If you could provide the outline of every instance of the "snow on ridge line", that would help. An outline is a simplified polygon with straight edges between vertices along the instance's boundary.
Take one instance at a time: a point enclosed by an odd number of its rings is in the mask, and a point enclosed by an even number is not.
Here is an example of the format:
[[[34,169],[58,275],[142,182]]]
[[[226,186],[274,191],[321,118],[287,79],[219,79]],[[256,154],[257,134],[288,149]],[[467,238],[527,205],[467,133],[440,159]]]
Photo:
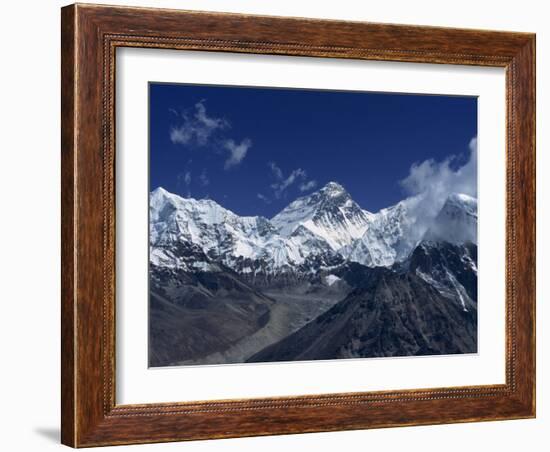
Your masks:
[[[161,206],[168,200],[176,204],[176,207],[181,207],[198,206],[202,208],[210,207],[226,213],[229,215],[239,218],[244,221],[252,222],[258,219],[269,222],[268,218],[261,216],[242,216],[229,209],[222,206],[214,200],[210,199],[198,199],[191,197],[186,198],[174,193],[168,191],[160,186],[150,192],[150,201],[149,208],[153,210],[159,208],[159,202]]]
[[[330,286],[331,286],[342,279],[341,278],[333,274],[330,274],[325,277],[325,279],[326,283]]]
[[[390,266],[406,257],[422,237],[410,236],[414,228],[414,212],[415,198],[408,198],[375,214],[362,210],[340,184],[330,183],[313,194],[299,198],[291,203],[270,221],[264,217],[242,217],[212,201],[183,198],[160,187],[151,192],[151,243],[164,245],[177,242],[197,244],[205,255],[214,256],[229,267],[238,268],[241,258],[260,261],[272,269],[302,265],[310,258],[320,262],[328,262],[336,256],[370,266]],[[473,212],[477,223],[477,200],[467,195],[452,194],[446,203],[464,210],[466,214]],[[340,192],[337,196],[326,196],[327,188]]]
[[[326,241],[335,252],[360,237],[364,233],[373,214],[364,210],[354,201],[346,190],[339,184],[335,182],[330,182],[321,189],[308,195],[296,199],[271,219],[272,224],[276,227],[283,236],[289,236],[302,225]]]

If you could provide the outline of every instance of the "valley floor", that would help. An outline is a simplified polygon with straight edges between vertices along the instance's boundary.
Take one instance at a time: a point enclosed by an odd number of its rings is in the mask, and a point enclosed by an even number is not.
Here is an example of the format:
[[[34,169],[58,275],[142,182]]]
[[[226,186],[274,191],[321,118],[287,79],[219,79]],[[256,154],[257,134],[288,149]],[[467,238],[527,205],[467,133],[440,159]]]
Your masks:
[[[251,335],[243,338],[227,350],[223,352],[217,352],[196,360],[188,360],[174,363],[171,365],[195,365],[243,363],[253,355],[266,347],[279,341],[298,330],[319,315],[328,310],[345,296],[341,294],[330,294],[314,295],[306,293],[290,293],[286,290],[269,290],[262,292],[276,301],[271,309],[269,321],[261,328]]]

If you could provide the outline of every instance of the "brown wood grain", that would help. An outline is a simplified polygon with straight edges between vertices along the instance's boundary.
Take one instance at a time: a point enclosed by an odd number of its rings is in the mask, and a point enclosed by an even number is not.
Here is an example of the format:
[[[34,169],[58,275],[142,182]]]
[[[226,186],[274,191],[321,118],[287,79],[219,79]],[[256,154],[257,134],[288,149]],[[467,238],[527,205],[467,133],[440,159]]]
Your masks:
[[[74,352],[75,328],[74,317],[75,313],[74,280],[74,252],[75,248],[74,231],[75,220],[74,213],[74,169],[75,147],[74,143],[75,133],[75,108],[74,104],[75,96],[74,84],[75,80],[75,66],[74,51],[75,47],[74,12],[73,8],[62,9],[62,19],[61,40],[62,44],[61,59],[62,82],[61,87],[62,94],[61,103],[62,120],[61,141],[61,172],[62,176],[61,185],[61,253],[62,257],[61,286],[61,300],[62,304],[61,333],[61,388],[62,392],[61,409],[63,419],[62,424],[61,439],[64,444],[75,444],[75,406],[76,388],[74,384],[75,369]]]
[[[532,34],[242,15],[77,4],[62,8],[62,432],[62,443],[76,447],[337,430],[523,418],[535,416],[535,40]],[[115,402],[115,180],[114,99],[116,48],[124,46],[229,52],[257,53],[412,62],[506,67],[507,138],[506,299],[506,381],[504,385],[219,401],[119,406]]]

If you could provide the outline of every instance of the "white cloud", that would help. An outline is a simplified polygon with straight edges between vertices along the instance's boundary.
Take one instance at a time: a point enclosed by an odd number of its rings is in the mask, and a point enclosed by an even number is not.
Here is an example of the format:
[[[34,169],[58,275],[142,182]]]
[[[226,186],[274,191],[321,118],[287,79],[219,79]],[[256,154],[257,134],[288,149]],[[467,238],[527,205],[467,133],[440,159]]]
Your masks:
[[[210,184],[210,180],[208,177],[206,169],[203,169],[199,177],[199,180],[202,186],[205,187],[209,185]]]
[[[186,144],[190,142],[193,136],[193,130],[189,125],[185,124],[178,127],[173,127],[170,131],[170,138],[173,144]]]
[[[190,184],[191,186],[192,178],[192,174],[190,170],[185,170],[187,171],[182,172],[177,175],[177,186],[180,187],[186,191],[187,195],[187,197],[191,197]]]
[[[406,178],[399,182],[410,197],[407,201],[416,215],[416,221],[419,226],[432,219],[440,210],[450,194],[455,193],[461,193],[472,196],[477,198],[477,138],[473,137],[469,144],[469,160],[461,166],[456,166],[457,156],[451,156],[440,162],[431,159],[412,165]]]
[[[195,105],[196,110],[195,117],[198,122],[202,124],[209,129],[223,128],[229,125],[227,121],[223,118],[219,118],[209,117],[206,111],[206,108],[204,104],[204,100],[202,100]]]
[[[307,172],[300,168],[297,168],[290,173],[288,177],[284,178],[282,171],[280,172],[281,178],[270,186],[273,188],[275,197],[279,199],[284,195],[285,191],[295,183],[299,181],[305,181],[307,177]],[[276,175],[278,177],[278,171]],[[277,169],[276,165],[274,165]]]
[[[252,145],[252,140],[246,138],[237,144],[233,139],[229,139],[224,142],[224,147],[231,153],[225,162],[224,169],[229,169],[240,164],[245,157],[248,151]]]
[[[218,152],[220,146],[229,151],[229,157],[225,160],[224,167],[226,170],[239,165],[246,155],[252,145],[252,141],[248,138],[243,139],[240,143],[236,143],[233,139],[228,138],[223,131],[231,127],[230,122],[224,118],[211,116],[209,115],[205,104],[205,99],[195,104],[193,113],[185,112],[179,113],[173,109],[168,110],[180,119],[180,123],[170,129],[170,139],[173,144],[178,144],[190,146],[205,146],[210,143]],[[203,186],[209,185],[209,179],[205,176],[199,179]]]
[[[316,187],[317,185],[317,181],[315,180],[310,180],[301,184],[300,183],[299,190],[302,192],[304,192],[312,189]]]
[[[186,185],[188,186],[190,185],[192,180],[191,171],[190,172],[189,170],[184,173],[181,173],[179,176],[180,182],[182,182]]]
[[[476,136],[472,138],[469,143],[469,148],[471,152],[477,152],[478,141],[477,136]]]
[[[269,162],[269,165],[272,172],[276,179],[281,180],[284,178],[282,170],[277,166],[275,162]]]
[[[192,116],[186,113],[179,115],[182,120],[180,124],[171,128],[170,133],[170,140],[175,144],[204,146],[208,143],[210,139],[217,131],[226,129],[230,127],[230,123],[225,119],[208,116],[204,100],[195,104],[195,110]]]
[[[313,189],[317,186],[317,180],[308,180],[307,172],[301,168],[298,168],[294,170],[285,178],[284,174],[280,167],[274,162],[268,162],[273,176],[277,181],[270,185],[274,192],[274,196],[279,200],[291,186],[300,182],[298,189],[302,192]]]
[[[257,193],[257,198],[263,201],[267,204],[270,204],[271,202],[271,200],[267,197],[264,195],[260,193]]]
[[[446,197],[452,193],[463,193],[472,196],[477,196],[477,139],[474,137],[469,143],[470,153],[468,161],[462,166],[456,169],[452,169],[452,163],[456,160],[457,156],[451,156],[441,162],[437,162],[432,159],[427,160],[419,164],[413,164],[407,177],[401,181],[401,184],[409,194],[416,195],[425,193],[429,193],[433,196],[438,197]]]

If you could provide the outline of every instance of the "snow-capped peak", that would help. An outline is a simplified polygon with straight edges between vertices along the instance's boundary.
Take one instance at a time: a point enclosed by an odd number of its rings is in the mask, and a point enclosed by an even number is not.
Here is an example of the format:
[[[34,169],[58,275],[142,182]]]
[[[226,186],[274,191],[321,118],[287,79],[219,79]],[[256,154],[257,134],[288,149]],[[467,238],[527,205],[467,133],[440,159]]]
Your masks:
[[[319,190],[320,193],[323,193],[328,196],[333,197],[339,196],[347,193],[343,186],[335,182],[332,181],[327,183],[324,187]]]
[[[260,216],[250,217],[240,216],[221,206],[214,201],[180,197],[160,187],[150,193],[150,226],[151,262],[157,265],[190,268],[188,263],[201,258],[207,264],[221,264],[240,272],[263,272],[272,273],[300,268],[312,268],[316,265],[332,265],[338,261],[349,260],[368,266],[390,266],[405,259],[421,241],[458,243],[477,242],[477,199],[463,194],[451,194],[435,218],[419,219],[419,197],[408,198],[375,214],[362,210],[340,184],[331,182],[318,191],[297,199],[270,220]]]
[[[372,215],[371,213],[363,210],[354,202],[348,192],[339,184],[335,182],[330,182],[319,190],[309,195],[297,199],[271,219],[272,224],[278,229],[281,235],[288,237],[301,226],[307,229],[327,242],[332,249],[336,251],[349,244],[355,239],[359,238],[365,231]]]
[[[150,193],[150,197],[154,197],[158,195],[163,195],[170,194],[168,191],[163,188],[164,187],[159,186]]]
[[[454,193],[449,196],[442,208],[424,235],[424,240],[446,242],[454,244],[460,244],[468,242],[477,244],[477,199],[464,194]]]
[[[175,196],[177,197],[177,195],[174,195],[166,190],[162,187],[159,186],[159,187],[154,190],[150,193],[150,205],[154,205],[157,206],[164,203],[168,200]]]
[[[349,246],[340,251],[348,259],[369,266],[388,266],[406,259],[416,246],[422,241],[447,242],[454,244],[460,244],[468,242],[477,243],[477,200],[471,196],[456,193],[448,196],[443,206],[435,217],[422,217],[418,215],[419,208],[418,204],[422,202],[422,198],[418,196],[406,199],[391,207],[383,209],[373,215],[371,223],[361,238],[355,241]]]
[[[444,205],[443,209],[457,208],[462,210],[469,215],[473,215],[477,217],[477,210],[478,204],[477,199],[468,195],[460,193],[451,193],[448,197]]]
[[[267,218],[259,216],[252,217],[240,216],[223,207],[211,200],[198,200],[190,198],[183,198],[160,188],[150,192],[150,227],[151,263],[167,266],[171,258],[173,267],[189,268],[189,253],[198,256],[201,252],[207,263],[213,262],[220,263],[237,271],[246,272],[261,270],[269,273],[285,268],[292,268],[305,263],[308,257],[320,262],[329,262],[334,255],[341,260],[340,256],[333,254],[328,244],[320,237],[307,230],[299,230],[285,238]]]

